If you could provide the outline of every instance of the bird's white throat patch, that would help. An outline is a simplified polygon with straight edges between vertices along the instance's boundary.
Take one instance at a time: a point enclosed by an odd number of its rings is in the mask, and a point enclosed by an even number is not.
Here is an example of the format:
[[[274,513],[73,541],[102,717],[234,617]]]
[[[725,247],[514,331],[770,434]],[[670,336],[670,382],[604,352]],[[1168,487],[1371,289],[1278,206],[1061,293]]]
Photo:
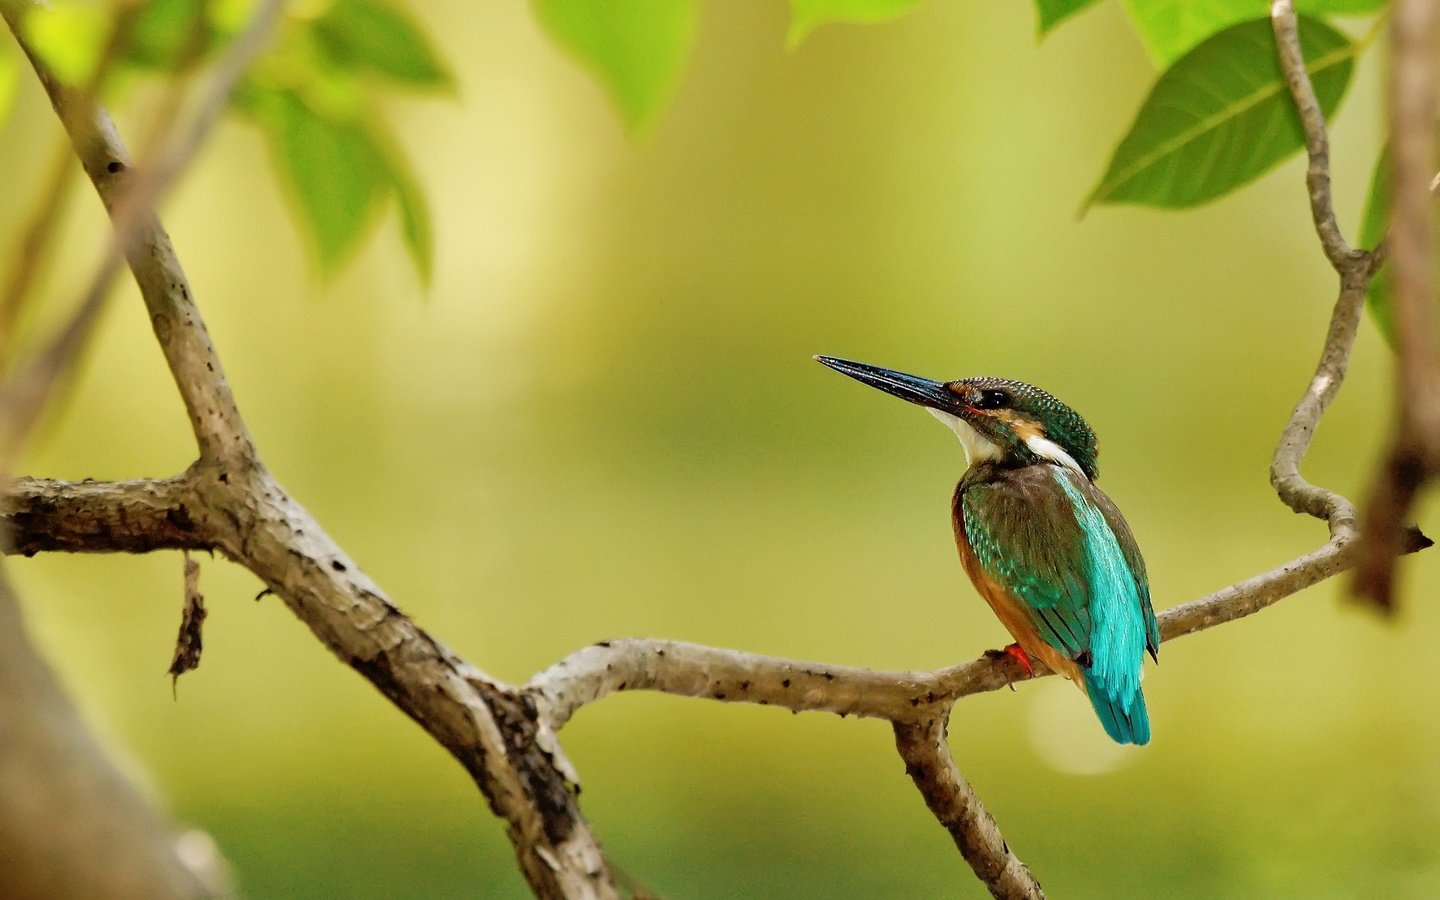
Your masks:
[[[927,408],[930,413],[953,430],[957,436],[965,452],[968,467],[983,461],[999,461],[1005,456],[1002,448],[959,417],[937,409]],[[1056,443],[1037,433],[1030,433],[1023,438],[1028,448],[1039,457],[1072,470],[1084,476],[1084,471],[1074,458]]]
[[[937,409],[926,407],[930,413],[954,431],[965,452],[968,467],[982,461],[997,461],[1003,458],[1003,451],[1000,446],[983,435],[962,419],[952,414]]]
[[[1047,438],[1037,435],[1031,435],[1025,438],[1025,442],[1031,451],[1043,458],[1055,463],[1069,468],[1079,474],[1085,475],[1084,471],[1071,455],[1057,444]]]

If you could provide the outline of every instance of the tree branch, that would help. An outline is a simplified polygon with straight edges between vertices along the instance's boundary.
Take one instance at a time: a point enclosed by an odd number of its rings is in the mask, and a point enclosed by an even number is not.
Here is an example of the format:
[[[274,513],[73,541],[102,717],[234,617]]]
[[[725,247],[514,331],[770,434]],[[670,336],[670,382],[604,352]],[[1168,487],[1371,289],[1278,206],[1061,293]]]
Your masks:
[[[255,451],[220,364],[167,233],[151,210],[136,210],[134,226],[121,218],[127,193],[136,176],[131,167],[131,160],[107,113],[88,92],[63,85],[35,54],[22,36],[21,22],[32,4],[0,4],[0,11],[31,63],[56,112],[85,171],[117,228],[133,229],[132,239],[124,242],[125,255],[151,319],[151,323],[188,412],[203,461],[247,466],[255,461]]]
[[[1010,849],[993,817],[955,763],[946,739],[948,713],[916,723],[894,722],[896,745],[910,775],[932,813],[951,835],[959,851],[994,896],[1006,900],[1026,898],[1040,900],[1045,894],[1031,872]]]
[[[21,478],[10,484],[0,505],[0,539],[5,539],[4,551],[29,556],[41,551],[142,553],[165,549],[213,550],[217,541],[202,532],[190,513],[202,502],[186,477],[124,482],[70,482]]]
[[[201,459],[180,480],[195,502],[183,507],[203,546],[216,548],[260,577],[338,658],[357,670],[455,756],[473,777],[495,813],[505,820],[522,869],[535,892],[545,897],[614,897],[615,891],[598,844],[575,803],[571,769],[549,735],[513,692],[455,656],[402,614],[325,533],[305,509],[289,497],[265,469],[256,452],[173,247],[158,219],[147,210],[137,217],[125,253],[169,367],[187,409]],[[17,8],[5,4],[3,13],[45,88],[76,153],[117,227],[132,227],[119,216],[132,180],[128,155],[107,113],[92,99],[60,83],[24,43]],[[127,522],[118,512],[115,517],[89,516],[103,528]]]
[[[119,900],[198,900],[222,893],[188,868],[177,849],[167,823],[113,763],[26,634],[19,607],[5,575],[0,571],[0,778],[0,894],[28,900],[69,900],[104,897]]]
[[[1440,13],[1428,0],[1398,0],[1393,9],[1391,78],[1389,84],[1392,224],[1387,242],[1393,273],[1393,297],[1397,354],[1397,419],[1389,451],[1371,490],[1363,528],[1361,562],[1352,587],[1355,593],[1386,612],[1394,608],[1394,565],[1402,544],[1403,525],[1418,493],[1440,470],[1440,367],[1433,314],[1435,299],[1433,263],[1433,206],[1427,184],[1435,168],[1435,116],[1440,68]]]
[[[1353,250],[1343,237],[1336,220],[1331,193],[1328,137],[1325,126],[1324,115],[1307,72],[1299,41],[1298,26],[1291,0],[1278,0],[1272,4],[1272,21],[1281,67],[1304,133],[1308,161],[1306,179],[1314,226],[1326,255],[1337,272],[1343,272],[1358,259],[1364,259],[1364,252]]]
[[[945,742],[945,723],[956,698],[1005,686],[1023,676],[1015,661],[985,657],[932,673],[883,673],[665,641],[621,639],[584,648],[518,688],[502,684],[461,660],[403,615],[265,470],[249,438],[172,248],[156,220],[142,223],[130,262],[196,434],[201,458],[187,473],[167,481],[80,485],[27,479],[15,483],[3,514],[19,553],[49,549],[142,551],[173,547],[218,550],[256,573],[336,655],[363,675],[463,763],[509,830],[522,868],[535,891],[545,896],[609,896],[615,893],[604,860],[571,792],[573,776],[554,735],[580,707],[617,691],[638,689],[887,719],[894,724],[896,745],[925,801],[979,876],[997,896],[1041,896],[1038,884],[1002,838],[995,822],[959,772]],[[1355,509],[1343,496],[1306,482],[1298,469],[1321,417],[1343,382],[1367,283],[1376,263],[1371,253],[1349,249],[1334,221],[1324,125],[1303,67],[1291,3],[1281,0],[1272,7],[1282,64],[1305,129],[1312,216],[1326,254],[1342,279],[1317,371],[1284,428],[1270,472],[1277,494],[1292,509],[1327,521],[1331,539],[1320,548],[1267,572],[1160,615],[1162,637],[1170,640],[1251,614],[1354,564]],[[125,153],[103,111],[61,88],[36,66],[101,198],[113,209],[116,187],[112,162],[125,169]],[[1412,529],[1410,547],[1417,550],[1429,542]]]

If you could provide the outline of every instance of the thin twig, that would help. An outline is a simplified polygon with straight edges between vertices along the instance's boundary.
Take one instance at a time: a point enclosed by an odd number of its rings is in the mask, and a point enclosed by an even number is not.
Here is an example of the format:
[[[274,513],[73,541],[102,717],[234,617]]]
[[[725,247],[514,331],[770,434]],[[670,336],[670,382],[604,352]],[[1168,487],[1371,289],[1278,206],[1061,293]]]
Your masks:
[[[124,257],[135,258],[136,241],[148,223],[154,231],[155,207],[185,168],[225,108],[233,88],[253,60],[267,44],[283,8],[283,0],[266,0],[225,52],[191,123],[171,140],[157,140],[156,165],[141,164],[131,184],[118,193],[118,201],[110,204],[113,228],[113,238],[72,317],[44,349],[0,388],[0,421],[4,425],[0,438],[0,472],[9,471],[15,454],[44,409],[50,397],[90,336]],[[7,6],[4,13],[18,39],[20,12]],[[93,84],[72,97],[82,104],[97,93],[98,85]],[[47,85],[54,102],[62,88],[52,79]],[[122,162],[107,174],[117,175],[125,170]],[[178,107],[180,93],[175,89],[171,109]],[[118,21],[129,21],[123,14]],[[22,39],[21,46],[31,52]]]
[[[1325,126],[1324,115],[1307,72],[1300,45],[1297,20],[1291,0],[1275,0],[1271,8],[1272,21],[1281,66],[1304,132],[1308,162],[1306,177],[1313,222],[1327,257],[1338,272],[1343,272],[1361,253],[1352,249],[1342,235],[1336,220],[1331,194],[1328,138]]]
[[[75,160],[68,143],[62,143],[56,162],[17,254],[16,266],[0,300],[0,364],[0,373],[12,362],[14,329],[24,304],[29,298],[29,289],[43,262],[48,243],[58,231],[64,209],[63,198]],[[97,61],[79,93],[88,102],[98,98],[105,82],[122,56],[131,38],[141,8],[140,4],[122,4],[117,8]],[[13,12],[18,16],[26,13],[17,7]]]
[[[224,460],[247,464],[255,459],[254,449],[183,272],[167,234],[154,216],[141,216],[126,246],[126,257],[140,291],[156,335],[190,417],[203,460],[211,462]],[[70,139],[71,145],[114,222],[128,190],[131,161],[107,113],[90,97],[61,83],[26,46],[18,26],[29,4],[3,4],[0,10],[28,57]]]
[[[49,241],[59,232],[66,206],[65,199],[75,165],[73,153],[67,141],[61,141],[56,148],[56,155],[18,249],[14,256],[14,266],[0,298],[0,374],[4,373],[15,359],[16,330],[32,284],[38,275],[46,258]]]

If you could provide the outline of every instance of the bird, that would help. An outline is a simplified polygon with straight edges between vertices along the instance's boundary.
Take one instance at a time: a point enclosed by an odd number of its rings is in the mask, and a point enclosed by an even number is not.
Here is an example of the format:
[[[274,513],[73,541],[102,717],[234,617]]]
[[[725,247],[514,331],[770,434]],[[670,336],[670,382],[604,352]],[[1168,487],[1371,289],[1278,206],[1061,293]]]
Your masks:
[[[1016,642],[992,655],[1013,655],[1031,675],[1033,658],[1075,683],[1087,696],[1106,733],[1117,743],[1143,745],[1150,741],[1151,728],[1141,684],[1145,652],[1158,663],[1159,629],[1153,610],[1144,560],[1129,526],[1113,501],[1097,486],[1097,436],[1080,415],[1047,392],[1025,382],[982,376],[941,382],[859,362],[819,355],[815,360],[862,383],[921,406],[954,431],[964,451],[967,465],[952,495],[952,520],[958,552],[966,574]]]

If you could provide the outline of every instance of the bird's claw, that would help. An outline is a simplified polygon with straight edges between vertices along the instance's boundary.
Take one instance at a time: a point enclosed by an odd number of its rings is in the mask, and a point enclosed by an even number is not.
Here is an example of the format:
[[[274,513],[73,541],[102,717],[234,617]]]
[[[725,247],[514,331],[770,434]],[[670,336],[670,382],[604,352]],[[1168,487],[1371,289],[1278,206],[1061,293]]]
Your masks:
[[[1008,657],[1014,659],[1024,670],[1027,677],[1034,678],[1033,666],[1027,652],[1017,643],[1013,643],[1001,650],[987,650],[984,655],[989,659],[1000,660]]]

